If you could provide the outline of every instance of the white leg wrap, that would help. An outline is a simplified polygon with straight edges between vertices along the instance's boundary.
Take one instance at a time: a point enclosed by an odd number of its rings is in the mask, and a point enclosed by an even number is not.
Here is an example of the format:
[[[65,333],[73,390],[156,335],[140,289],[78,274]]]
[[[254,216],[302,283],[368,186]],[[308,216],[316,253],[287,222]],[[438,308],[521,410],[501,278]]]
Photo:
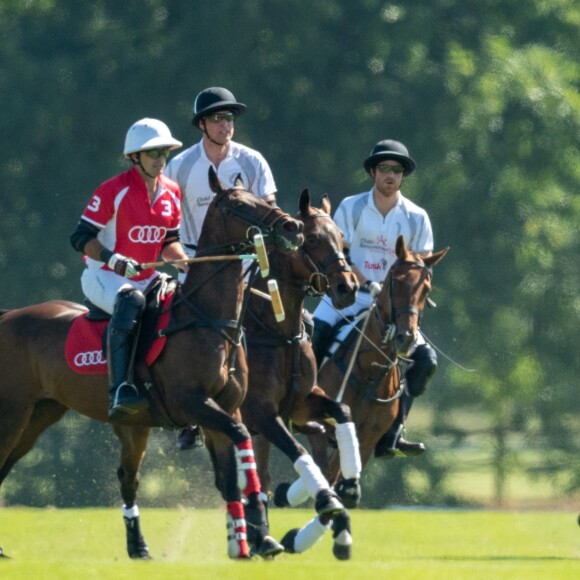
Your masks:
[[[287,493],[287,500],[291,507],[296,507],[304,503],[310,496],[307,490],[303,481],[299,478],[293,483],[291,485]]]
[[[297,554],[303,552],[309,549],[319,541],[330,528],[331,522],[326,526],[321,523],[318,516],[307,523],[297,534],[294,540],[294,550]]]
[[[136,504],[131,508],[127,508],[124,504],[122,507],[122,512],[124,517],[127,518],[134,518],[139,516],[139,509],[137,505]]]
[[[315,498],[318,492],[330,488],[328,481],[326,480],[319,467],[315,464],[313,458],[307,454],[298,458],[294,464],[294,467],[304,484],[306,489],[311,497]]]
[[[341,424],[337,424],[335,428],[336,436],[340,459],[341,471],[344,479],[359,478],[362,468],[359,445],[354,422],[348,422]]]

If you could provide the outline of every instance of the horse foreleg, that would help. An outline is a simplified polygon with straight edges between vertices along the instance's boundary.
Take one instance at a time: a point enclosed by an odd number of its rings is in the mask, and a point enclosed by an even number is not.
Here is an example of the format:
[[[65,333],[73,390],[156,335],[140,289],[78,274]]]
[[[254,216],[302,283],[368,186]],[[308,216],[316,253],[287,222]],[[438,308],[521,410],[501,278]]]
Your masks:
[[[246,427],[237,418],[240,413],[230,416],[211,399],[205,399],[203,404],[195,407],[195,422],[203,427],[210,442],[208,447],[216,475],[216,484],[227,504],[228,512],[228,525],[234,532],[233,538],[228,537],[228,556],[235,558],[249,558],[248,541],[253,552],[263,557],[271,557],[283,551],[284,547],[270,537],[267,520],[266,509],[261,497],[261,488],[257,472],[251,437]],[[241,502],[240,489],[248,501],[244,511]],[[247,543],[245,531],[241,530],[247,525]],[[241,517],[245,512],[245,520]]]
[[[124,503],[122,510],[126,531],[127,551],[130,558],[150,559],[149,550],[141,531],[139,509],[136,503],[136,497],[139,484],[139,469],[144,456],[151,428],[142,426],[134,426],[114,425],[113,429],[121,443],[121,459],[117,474],[120,484],[121,496]]]
[[[337,445],[339,453],[340,468],[335,465],[329,465],[328,473],[341,499],[348,508],[355,508],[360,501],[361,493],[359,481],[362,468],[360,449],[355,426],[352,420],[350,410],[346,405],[335,402],[324,394],[319,388],[315,387],[307,396],[303,404],[306,410],[304,414],[310,413],[310,417],[320,419],[334,425]],[[339,469],[341,473],[341,479],[337,482]]]

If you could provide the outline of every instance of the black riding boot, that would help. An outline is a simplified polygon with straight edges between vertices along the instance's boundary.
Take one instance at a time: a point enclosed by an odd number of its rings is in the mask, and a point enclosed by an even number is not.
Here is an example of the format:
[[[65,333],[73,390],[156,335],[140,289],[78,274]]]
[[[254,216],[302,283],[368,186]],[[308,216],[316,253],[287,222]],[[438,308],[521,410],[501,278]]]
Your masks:
[[[145,299],[142,293],[135,288],[119,291],[116,298],[114,310],[109,327],[107,345],[107,356],[109,372],[109,420],[113,422],[121,419],[128,415],[136,413],[148,407],[147,400],[141,396],[133,383],[133,363],[134,351],[139,320],[145,306]]]
[[[398,415],[388,431],[380,438],[375,447],[374,454],[376,458],[383,459],[390,459],[394,457],[406,457],[420,455],[427,449],[423,443],[416,443],[408,441],[401,436],[405,421],[408,415],[413,402],[414,398],[405,391],[400,399]]]
[[[333,326],[314,317],[314,328],[312,336],[312,345],[318,368],[320,367],[325,358],[328,354],[328,351],[331,346],[335,336],[335,330]]]
[[[437,369],[437,359],[436,352],[427,344],[417,345],[410,357],[413,361],[406,370],[405,377],[407,388],[400,400],[399,413],[390,429],[381,438],[375,448],[375,457],[388,459],[398,456],[412,456],[422,454],[426,449],[423,443],[410,442],[401,437],[404,423],[408,415],[415,397],[421,395],[425,390],[428,382]]]

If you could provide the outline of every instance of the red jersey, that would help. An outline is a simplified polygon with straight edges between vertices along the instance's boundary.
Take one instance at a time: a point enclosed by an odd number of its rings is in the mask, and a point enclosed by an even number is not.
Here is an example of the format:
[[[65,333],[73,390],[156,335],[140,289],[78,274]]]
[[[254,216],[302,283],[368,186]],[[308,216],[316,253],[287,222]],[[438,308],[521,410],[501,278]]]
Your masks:
[[[98,239],[107,249],[133,259],[140,263],[156,262],[168,232],[178,231],[181,218],[181,191],[177,183],[162,174],[158,179],[158,189],[154,202],[150,203],[145,182],[136,168],[133,168],[106,181],[96,189],[82,215],[82,219],[99,228]],[[107,265],[86,257],[88,268],[100,268],[109,269]],[[138,274],[133,280],[143,280],[154,274],[154,269],[147,269]]]

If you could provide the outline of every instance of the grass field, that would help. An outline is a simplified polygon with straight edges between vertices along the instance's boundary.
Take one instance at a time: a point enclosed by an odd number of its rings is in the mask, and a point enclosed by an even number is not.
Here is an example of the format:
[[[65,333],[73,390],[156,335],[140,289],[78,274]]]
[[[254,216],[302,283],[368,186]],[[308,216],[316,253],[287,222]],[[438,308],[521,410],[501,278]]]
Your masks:
[[[410,511],[353,511],[353,558],[349,561],[337,561],[332,554],[332,540],[330,532],[311,551],[298,555],[283,554],[273,561],[238,562],[229,560],[226,555],[225,516],[221,510],[166,509],[143,509],[141,518],[143,530],[154,560],[145,562],[130,560],[125,553],[123,524],[120,510],[102,509],[47,509],[8,508],[0,510],[0,545],[11,558],[0,558],[0,578],[44,580],[125,579],[207,579],[344,580],[396,578],[447,579],[580,579],[580,530],[574,512]],[[313,514],[307,510],[276,510],[271,512],[272,533],[279,539],[289,528],[302,526]]]

